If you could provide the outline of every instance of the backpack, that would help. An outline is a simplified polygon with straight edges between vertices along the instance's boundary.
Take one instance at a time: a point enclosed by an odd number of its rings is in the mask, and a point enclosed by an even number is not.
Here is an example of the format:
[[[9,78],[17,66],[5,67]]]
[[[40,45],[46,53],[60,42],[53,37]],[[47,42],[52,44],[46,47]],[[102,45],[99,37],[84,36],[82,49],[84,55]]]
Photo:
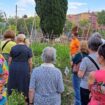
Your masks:
[[[79,70],[80,66],[81,63],[83,58],[83,54],[81,53],[80,53],[82,58],[77,64],[73,64],[72,68],[72,72],[77,74]]]

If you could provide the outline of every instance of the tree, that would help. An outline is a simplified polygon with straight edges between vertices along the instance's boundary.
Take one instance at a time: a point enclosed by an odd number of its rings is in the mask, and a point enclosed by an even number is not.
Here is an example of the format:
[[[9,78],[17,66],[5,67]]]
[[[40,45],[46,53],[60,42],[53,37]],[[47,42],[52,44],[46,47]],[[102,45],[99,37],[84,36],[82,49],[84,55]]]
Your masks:
[[[5,20],[2,12],[0,10],[0,22],[4,22],[4,20]]]
[[[88,28],[89,26],[89,22],[90,24],[89,20],[84,20],[86,19],[82,20],[79,22],[80,27],[83,28]]]
[[[98,12],[97,16],[98,18],[98,23],[101,25],[105,25],[105,10],[100,11],[102,12]]]
[[[70,32],[72,28],[73,24],[68,20],[66,19],[65,25],[66,29],[66,32]]]
[[[62,33],[64,25],[65,25],[66,16],[67,8],[67,0],[35,0],[36,4],[36,11],[38,15],[40,18],[40,26],[42,30],[44,36],[47,37],[47,35],[49,39],[51,39],[55,37],[60,36],[61,32]]]

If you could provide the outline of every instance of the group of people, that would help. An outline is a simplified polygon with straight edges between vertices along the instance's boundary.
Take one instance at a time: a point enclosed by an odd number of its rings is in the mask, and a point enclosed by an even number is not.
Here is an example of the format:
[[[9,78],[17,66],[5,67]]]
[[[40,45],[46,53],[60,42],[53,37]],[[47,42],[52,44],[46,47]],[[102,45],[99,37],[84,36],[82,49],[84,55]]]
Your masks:
[[[56,49],[52,47],[47,47],[44,49],[43,50],[41,57],[43,62],[44,63],[32,70],[32,55],[33,57],[32,51],[27,43],[27,40],[25,35],[24,34],[20,34],[16,36],[14,32],[11,30],[7,30],[4,34],[4,38],[2,42],[1,40],[1,48],[2,52],[0,55],[0,105],[5,105],[6,101],[7,101],[5,96],[4,95],[4,91],[6,87],[7,89],[7,93],[8,97],[11,95],[13,90],[16,90],[24,95],[26,101],[26,105],[61,105],[61,94],[64,90],[64,86],[62,76],[61,70],[60,70],[54,66],[56,59]]]
[[[77,32],[72,34],[72,38],[70,44],[70,53],[71,57],[72,75],[72,81],[74,92],[74,105],[105,105],[105,45],[104,41],[101,36],[98,32],[96,32],[92,35],[90,36],[88,40],[81,40],[81,42],[78,38],[78,36]]]
[[[25,97],[27,102],[28,102],[28,95],[29,85],[30,77],[30,73],[32,69],[32,52],[30,48],[28,46],[26,42],[26,36],[24,34],[20,34],[16,36],[15,32],[11,30],[7,30],[4,34],[4,38],[1,42],[1,53],[2,51],[1,55],[0,60],[1,61],[0,66],[2,72],[0,72],[0,82],[2,86],[2,88],[0,94],[1,95],[0,104],[5,105],[4,103],[6,102],[6,97],[3,95],[4,93],[5,88],[7,88],[7,92],[8,96],[12,94],[13,89],[19,90],[17,91],[22,92]]]
[[[20,34],[16,36],[14,32],[11,30],[7,30],[4,34],[4,38],[1,42],[1,48],[2,52],[0,55],[0,105],[5,105],[6,99],[5,94],[6,94],[4,90],[7,88],[7,94],[9,97],[12,93],[13,89],[15,89],[20,92],[24,95],[26,101],[26,105],[61,105],[61,94],[64,90],[64,85],[61,70],[54,66],[54,65],[56,61],[56,49],[52,47],[47,47],[43,49],[41,57],[43,62],[39,67],[35,67],[32,71],[32,58],[33,56],[32,51],[27,43],[27,40],[25,35],[24,34]],[[74,92],[74,105],[105,105],[105,75],[104,77],[105,71],[105,45],[102,38],[100,34],[98,33],[93,34],[88,40],[89,41],[83,40],[79,41],[78,37],[78,33],[77,32],[72,34],[72,37],[70,43],[70,55],[72,59],[71,58],[72,76],[72,81]]]

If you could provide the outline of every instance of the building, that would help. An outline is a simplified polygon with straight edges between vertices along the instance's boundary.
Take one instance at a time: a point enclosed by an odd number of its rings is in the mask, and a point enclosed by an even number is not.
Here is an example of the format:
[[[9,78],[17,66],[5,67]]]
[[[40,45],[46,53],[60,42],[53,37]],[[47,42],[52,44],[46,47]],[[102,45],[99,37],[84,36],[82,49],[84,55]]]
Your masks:
[[[84,20],[88,20],[89,21],[92,28],[92,29],[97,30],[98,28],[97,18],[97,14],[94,12],[89,13],[91,12],[84,12],[86,13],[82,13],[74,15],[69,15],[67,16],[68,20],[69,20],[74,24],[78,26],[80,21]]]

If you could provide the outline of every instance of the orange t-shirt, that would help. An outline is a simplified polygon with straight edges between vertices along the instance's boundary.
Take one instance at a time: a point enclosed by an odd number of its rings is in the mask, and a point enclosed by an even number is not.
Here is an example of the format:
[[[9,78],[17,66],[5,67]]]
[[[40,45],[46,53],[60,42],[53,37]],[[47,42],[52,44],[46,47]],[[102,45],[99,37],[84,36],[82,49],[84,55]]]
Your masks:
[[[78,53],[80,45],[80,41],[76,38],[73,38],[70,43],[70,55],[72,56],[76,54],[77,53]]]

